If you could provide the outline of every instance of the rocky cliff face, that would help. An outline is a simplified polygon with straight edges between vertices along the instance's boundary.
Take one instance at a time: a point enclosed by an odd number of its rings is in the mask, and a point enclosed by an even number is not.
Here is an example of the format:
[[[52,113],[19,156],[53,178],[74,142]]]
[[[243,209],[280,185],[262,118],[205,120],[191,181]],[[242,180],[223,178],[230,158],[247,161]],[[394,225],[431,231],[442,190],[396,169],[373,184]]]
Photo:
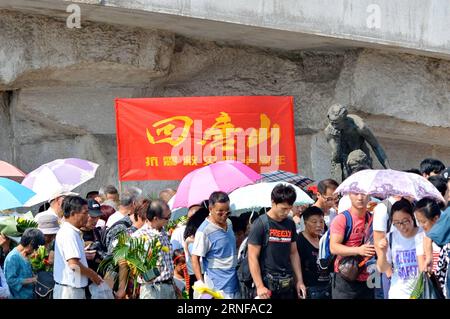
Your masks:
[[[418,166],[420,160],[427,156],[435,156],[450,164],[450,61],[367,49],[314,52],[293,52],[273,51],[190,39],[167,32],[85,22],[82,29],[67,29],[64,22],[46,17],[7,11],[0,11],[0,146],[0,159],[10,161],[27,172],[50,160],[65,157],[80,157],[99,163],[98,178],[83,186],[82,193],[108,183],[117,184],[117,165],[115,133],[114,97],[196,96],[205,95],[293,95],[295,99],[295,120],[298,160],[300,172],[318,179],[329,176],[330,156],[322,131],[326,125],[326,111],[332,103],[338,102],[351,105],[351,110],[364,118],[382,143],[394,168],[405,169]],[[166,186],[176,186],[175,182],[159,181],[132,184],[145,187],[148,192],[154,192]]]

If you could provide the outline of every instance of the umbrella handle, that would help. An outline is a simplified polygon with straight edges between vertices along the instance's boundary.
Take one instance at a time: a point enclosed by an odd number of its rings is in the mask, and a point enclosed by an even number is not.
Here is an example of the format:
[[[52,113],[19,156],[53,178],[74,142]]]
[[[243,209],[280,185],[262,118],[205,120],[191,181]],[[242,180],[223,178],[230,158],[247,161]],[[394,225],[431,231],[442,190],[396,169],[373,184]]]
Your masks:
[[[358,265],[359,268],[363,267],[371,257],[365,257]]]

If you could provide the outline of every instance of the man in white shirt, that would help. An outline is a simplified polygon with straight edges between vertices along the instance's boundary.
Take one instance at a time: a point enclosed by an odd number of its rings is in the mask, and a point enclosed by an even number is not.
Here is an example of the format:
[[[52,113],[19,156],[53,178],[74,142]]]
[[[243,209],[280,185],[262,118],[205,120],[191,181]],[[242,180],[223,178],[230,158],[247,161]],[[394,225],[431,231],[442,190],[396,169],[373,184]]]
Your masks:
[[[120,200],[119,210],[117,211],[109,217],[106,223],[106,227],[109,228],[113,225],[118,221],[125,217],[130,215],[132,212],[134,203],[142,192],[139,188],[133,187],[129,189],[122,193]]]
[[[78,194],[71,192],[58,192],[49,198],[48,202],[50,205],[49,209],[40,213],[36,214],[34,218],[35,221],[39,223],[39,218],[43,215],[50,214],[55,216],[58,217],[59,222],[61,223],[63,216],[62,203],[65,197],[68,196],[74,196],[78,195]]]
[[[84,247],[84,243],[80,229],[86,224],[88,217],[88,208],[86,199],[76,196],[67,196],[64,200],[63,205],[65,221],[56,235],[55,244],[54,274],[55,285],[53,299],[85,299],[85,289],[88,284],[88,278],[98,285],[102,282],[102,278],[94,271],[88,267]]]

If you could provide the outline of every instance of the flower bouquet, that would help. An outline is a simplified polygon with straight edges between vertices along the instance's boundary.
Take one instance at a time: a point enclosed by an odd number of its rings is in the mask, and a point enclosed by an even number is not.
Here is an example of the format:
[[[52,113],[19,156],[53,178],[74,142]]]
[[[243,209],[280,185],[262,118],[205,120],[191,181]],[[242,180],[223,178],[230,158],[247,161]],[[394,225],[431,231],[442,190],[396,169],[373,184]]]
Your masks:
[[[99,271],[118,271],[119,265],[126,265],[128,269],[127,285],[130,280],[134,281],[133,295],[136,296],[137,280],[140,276],[144,281],[148,282],[153,280],[160,275],[159,271],[157,266],[161,251],[168,252],[169,248],[161,245],[161,244],[157,238],[150,240],[149,237],[144,235],[136,238],[132,237],[124,232],[119,235],[117,244],[113,250],[112,256],[103,260],[99,267]]]
[[[165,228],[169,236],[170,237],[175,229],[178,225],[182,225],[186,223],[188,219],[187,216],[181,216],[181,217],[175,220],[172,220],[168,222]]]
[[[31,265],[34,273],[37,273],[41,271],[51,271],[53,270],[53,266],[49,262],[49,253],[46,248],[42,244],[37,250],[30,259]]]

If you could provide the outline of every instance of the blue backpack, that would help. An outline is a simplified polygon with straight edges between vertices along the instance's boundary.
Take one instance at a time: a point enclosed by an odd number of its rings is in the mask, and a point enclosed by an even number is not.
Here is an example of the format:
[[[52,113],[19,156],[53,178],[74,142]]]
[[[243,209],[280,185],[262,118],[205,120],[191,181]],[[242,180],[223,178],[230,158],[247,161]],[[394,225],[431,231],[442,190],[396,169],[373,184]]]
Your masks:
[[[330,229],[328,229],[322,236],[319,242],[319,253],[317,261],[318,264],[321,269],[327,269],[334,262],[335,256],[331,254],[330,247]],[[350,237],[353,226],[352,219],[351,215],[349,211],[344,211],[342,214],[345,216],[346,222],[344,238],[342,244],[346,243]]]

